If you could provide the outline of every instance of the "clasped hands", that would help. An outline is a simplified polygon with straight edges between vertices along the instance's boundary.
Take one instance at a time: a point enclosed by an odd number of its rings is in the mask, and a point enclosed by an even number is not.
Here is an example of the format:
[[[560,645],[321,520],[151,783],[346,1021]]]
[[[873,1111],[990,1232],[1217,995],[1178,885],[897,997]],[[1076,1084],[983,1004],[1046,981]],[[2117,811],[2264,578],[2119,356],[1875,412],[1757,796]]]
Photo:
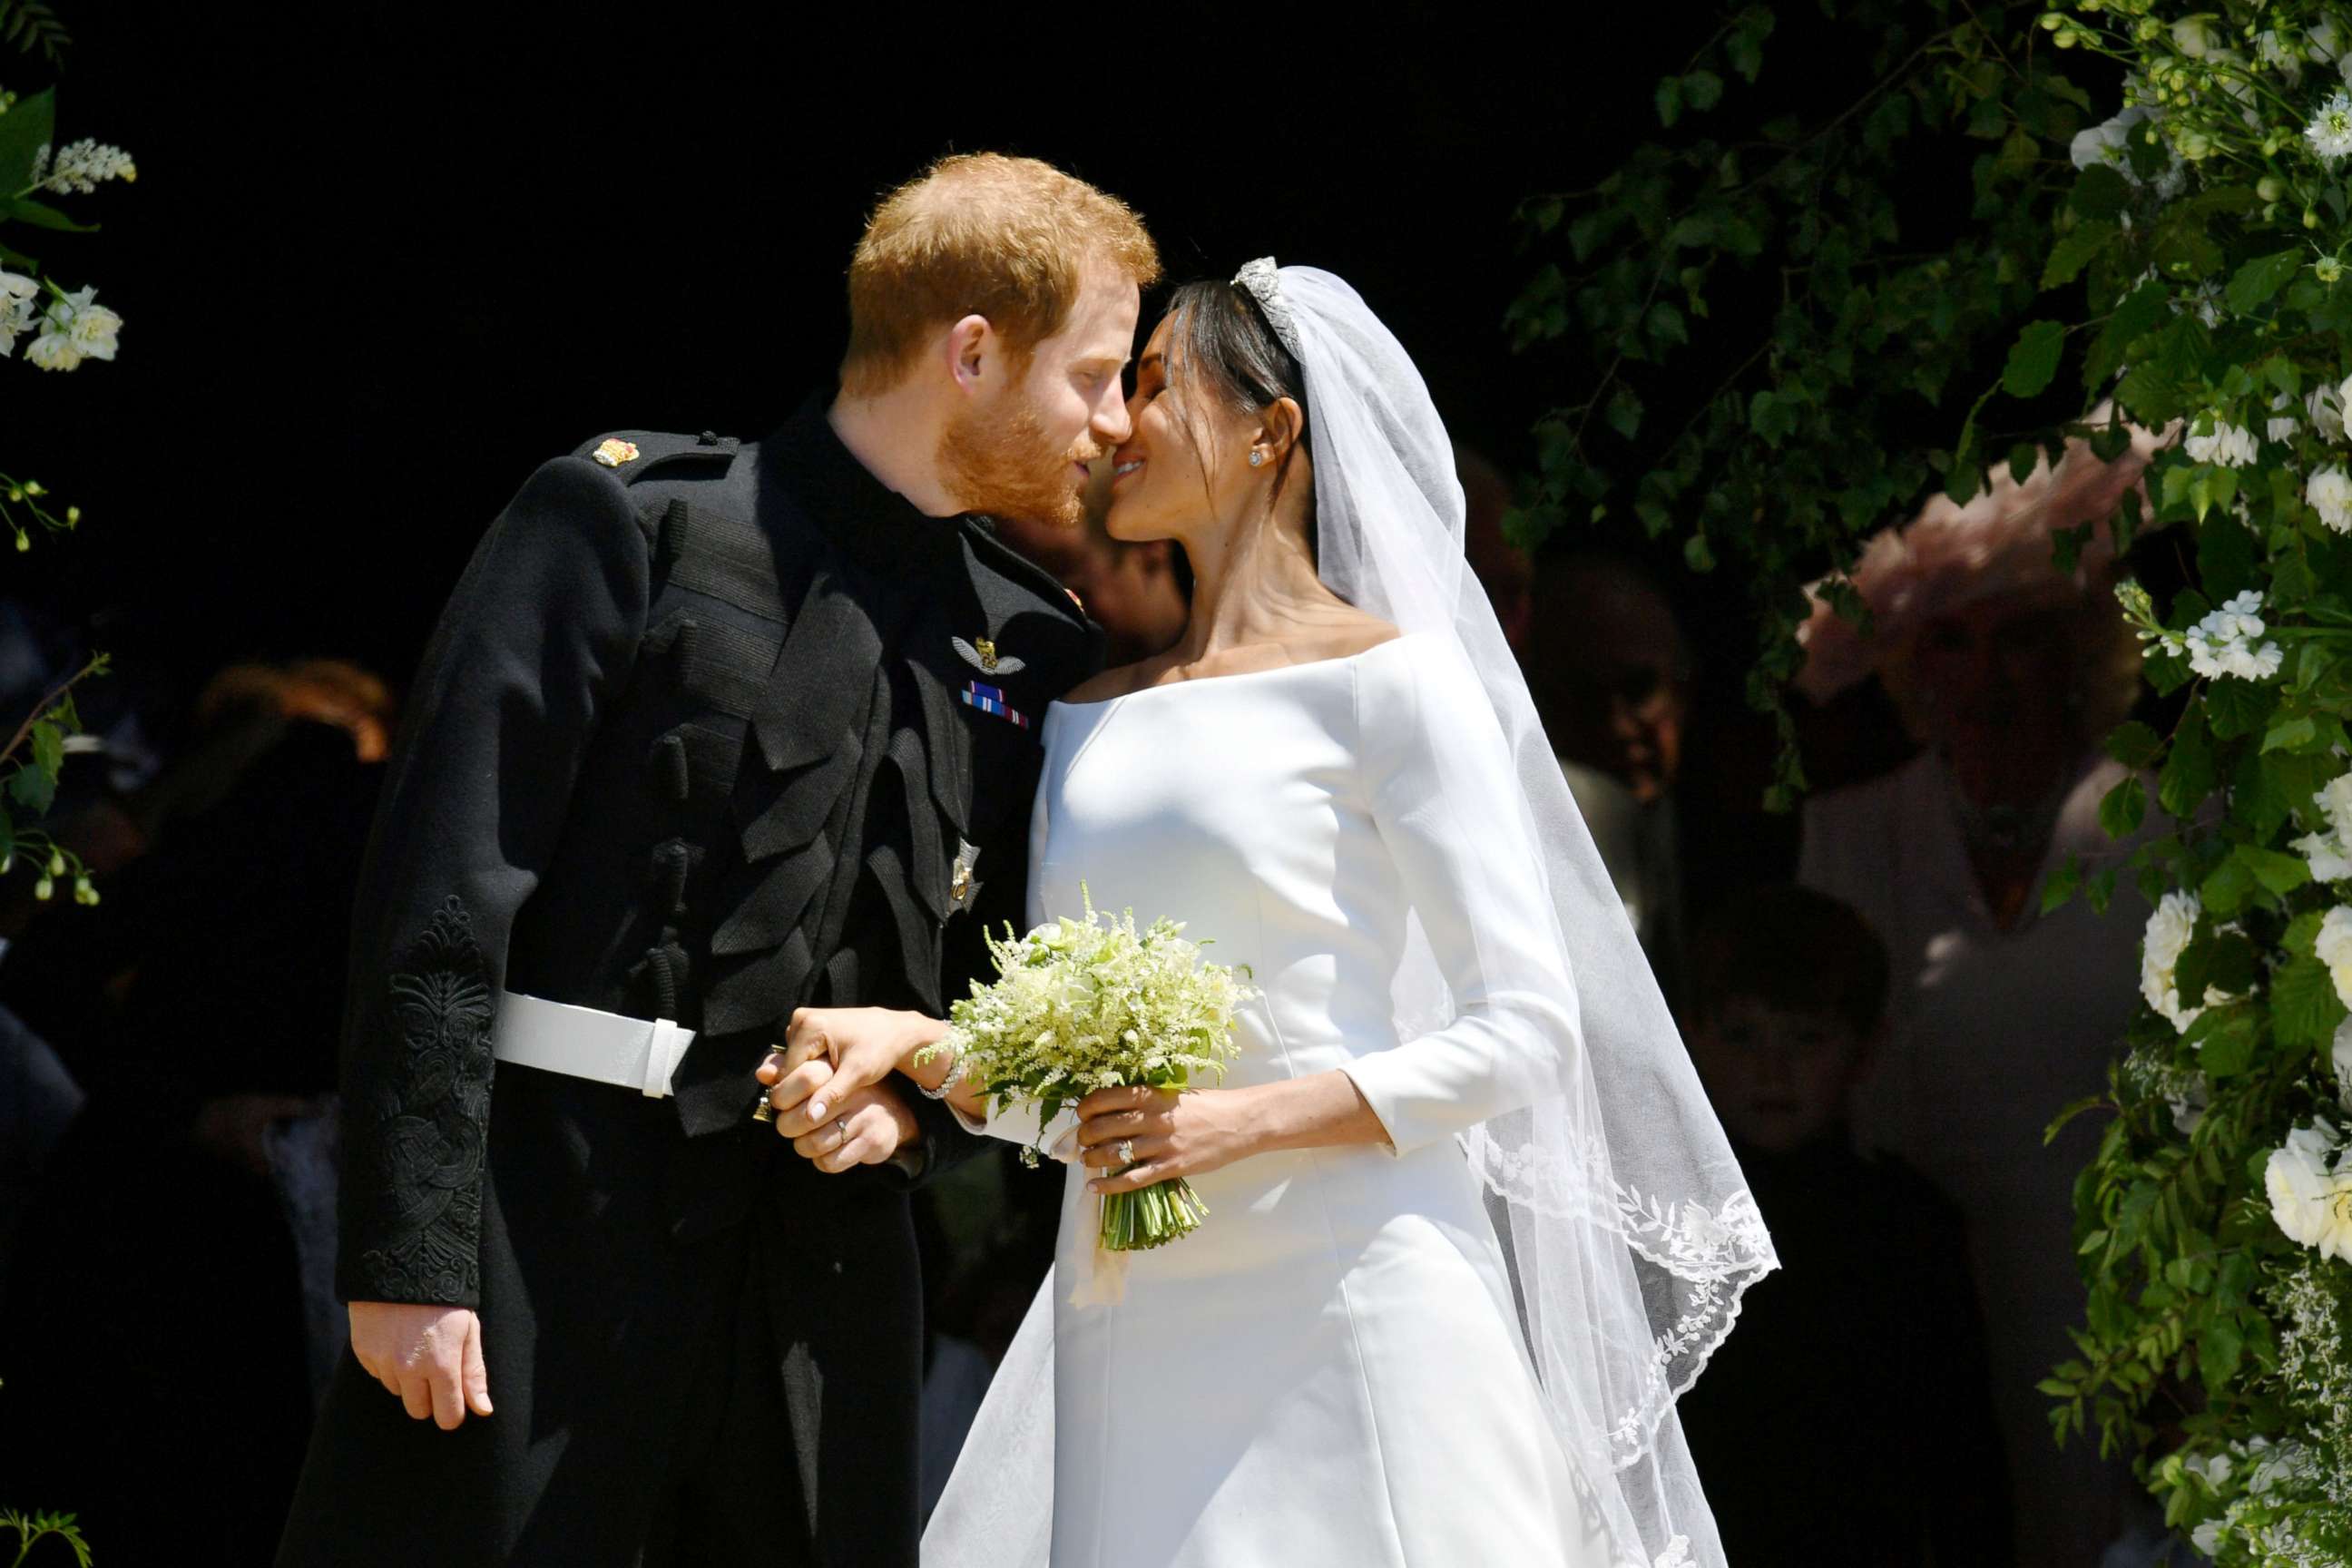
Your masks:
[[[792,1141],[794,1151],[827,1174],[884,1162],[920,1139],[920,1128],[898,1088],[887,1081],[895,1072],[912,1069],[913,1055],[938,1036],[940,1026],[918,1013],[876,1007],[797,1008],[788,1022],[784,1037],[757,1070],[777,1133]]]
[[[1088,1192],[1104,1194],[1140,1190],[1158,1182],[1212,1172],[1249,1155],[1281,1149],[1387,1141],[1381,1124],[1345,1074],[1329,1072],[1245,1088],[1172,1092],[1143,1087],[1106,1088],[1076,1104],[1078,1160],[1093,1172]],[[920,1014],[877,1008],[797,1009],[782,1043],[758,1069],[779,1133],[793,1140],[794,1151],[829,1174],[887,1160],[921,1133],[892,1076],[899,1073],[936,1090],[950,1068],[944,1058],[918,1066],[915,1058],[945,1033],[945,1026]],[[402,1400],[410,1416],[450,1428],[491,1412],[480,1322],[473,1310],[457,1307],[354,1300],[351,1306],[352,1344],[362,1366]],[[950,1099],[967,1114],[978,1115],[981,1102],[975,1091],[961,1087]]]
[[[758,1070],[779,1135],[792,1139],[794,1151],[829,1174],[887,1159],[919,1134],[912,1116],[888,1080],[895,1074],[935,1086],[947,1070],[944,1059],[919,1067],[915,1058],[943,1035],[945,1026],[919,1013],[860,1007],[796,1009],[782,1042]],[[1100,1089],[1076,1103],[1078,1160],[1099,1173],[1087,1187],[1099,1194],[1138,1190],[1161,1181],[1213,1171],[1254,1152],[1257,1144],[1247,1090],[1213,1090],[1181,1093],[1139,1087]]]

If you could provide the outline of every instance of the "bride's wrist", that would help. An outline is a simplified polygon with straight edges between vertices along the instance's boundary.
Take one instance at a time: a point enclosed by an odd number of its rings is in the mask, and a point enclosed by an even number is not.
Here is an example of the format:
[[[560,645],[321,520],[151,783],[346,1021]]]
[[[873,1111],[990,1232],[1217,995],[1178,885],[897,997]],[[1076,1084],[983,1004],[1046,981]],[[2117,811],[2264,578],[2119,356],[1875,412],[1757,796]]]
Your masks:
[[[1271,1085],[1255,1085],[1217,1091],[1225,1100],[1229,1135],[1235,1144],[1235,1158],[1245,1158],[1280,1148],[1278,1120],[1266,1091]]]
[[[954,1068],[955,1053],[950,1049],[931,1050],[948,1033],[947,1023],[910,1010],[903,1015],[906,1030],[896,1069],[922,1089],[934,1091]]]

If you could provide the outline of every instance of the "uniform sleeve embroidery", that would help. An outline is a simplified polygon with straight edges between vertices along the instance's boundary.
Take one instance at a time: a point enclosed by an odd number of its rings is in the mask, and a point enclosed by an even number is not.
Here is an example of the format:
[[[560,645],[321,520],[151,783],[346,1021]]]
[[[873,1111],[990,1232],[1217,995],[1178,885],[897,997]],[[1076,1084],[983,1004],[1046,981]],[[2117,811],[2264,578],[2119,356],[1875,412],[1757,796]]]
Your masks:
[[[369,1168],[384,1187],[374,1194],[383,1243],[362,1253],[357,1272],[383,1300],[471,1302],[478,1294],[481,1189],[493,1063],[493,999],[483,956],[462,902],[451,896],[390,974],[383,999],[388,1065],[360,1109],[362,1135],[375,1147]]]

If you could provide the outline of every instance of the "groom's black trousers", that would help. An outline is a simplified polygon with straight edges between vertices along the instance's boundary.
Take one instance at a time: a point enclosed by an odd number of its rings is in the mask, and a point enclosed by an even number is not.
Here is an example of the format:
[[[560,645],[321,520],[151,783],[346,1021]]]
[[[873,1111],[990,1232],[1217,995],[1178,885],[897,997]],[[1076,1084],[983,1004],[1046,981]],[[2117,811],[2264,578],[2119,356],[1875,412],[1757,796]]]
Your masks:
[[[415,1419],[348,1355],[326,1402],[278,1560],[282,1568],[400,1568],[513,1564],[525,1568],[913,1568],[917,1559],[917,1431],[921,1340],[919,1273],[904,1181],[883,1169],[824,1176],[762,1126],[687,1142],[668,1105],[603,1085],[502,1068],[493,1104],[482,1250],[482,1316],[493,1415],[448,1431]]]

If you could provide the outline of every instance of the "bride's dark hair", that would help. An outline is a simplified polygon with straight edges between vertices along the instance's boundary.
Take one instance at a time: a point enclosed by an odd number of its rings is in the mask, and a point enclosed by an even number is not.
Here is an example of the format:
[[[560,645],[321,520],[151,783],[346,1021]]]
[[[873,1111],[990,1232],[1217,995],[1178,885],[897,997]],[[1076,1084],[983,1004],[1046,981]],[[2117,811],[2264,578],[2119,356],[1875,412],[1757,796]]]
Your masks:
[[[1244,412],[1257,412],[1286,397],[1298,405],[1302,417],[1297,437],[1276,466],[1273,495],[1278,500],[1288,484],[1293,458],[1310,446],[1305,379],[1297,360],[1281,343],[1255,297],[1238,284],[1202,280],[1176,288],[1169,300],[1171,365],[1210,395]],[[1310,491],[1308,541],[1310,551],[1315,543]]]

